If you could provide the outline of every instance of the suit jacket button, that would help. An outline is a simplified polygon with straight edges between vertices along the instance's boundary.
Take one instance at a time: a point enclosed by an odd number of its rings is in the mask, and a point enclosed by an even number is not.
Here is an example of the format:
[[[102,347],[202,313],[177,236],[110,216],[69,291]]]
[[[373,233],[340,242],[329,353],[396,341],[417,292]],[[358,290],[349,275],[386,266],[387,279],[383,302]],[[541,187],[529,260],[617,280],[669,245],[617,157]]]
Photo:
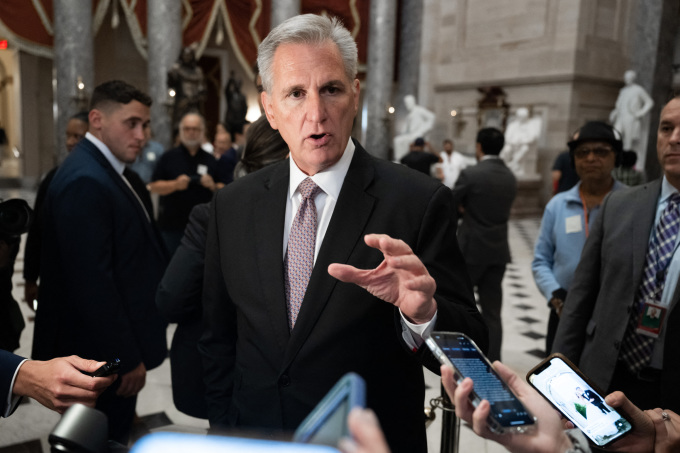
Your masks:
[[[279,386],[284,387],[286,387],[290,385],[290,378],[289,376],[284,374],[284,375],[281,376],[279,380]]]
[[[615,341],[614,345],[615,349],[619,350],[621,345],[621,342],[619,341]]]

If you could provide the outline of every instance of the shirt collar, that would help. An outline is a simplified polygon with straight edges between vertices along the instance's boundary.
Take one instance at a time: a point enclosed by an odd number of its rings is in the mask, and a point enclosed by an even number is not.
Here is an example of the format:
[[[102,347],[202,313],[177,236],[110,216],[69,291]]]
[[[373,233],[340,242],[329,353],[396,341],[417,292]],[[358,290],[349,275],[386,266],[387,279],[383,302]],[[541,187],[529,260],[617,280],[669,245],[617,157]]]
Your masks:
[[[355,146],[353,142],[350,138],[346,147],[339,161],[330,167],[312,176],[311,179],[329,196],[337,200],[355,150]],[[296,192],[299,185],[308,176],[299,169],[291,156],[289,160],[290,169],[289,190],[289,198],[292,198]]]
[[[85,137],[95,145],[111,165],[118,174],[122,175],[125,168],[125,163],[117,159],[112,153],[106,144],[105,144],[91,133],[87,131]]]
[[[501,158],[497,155],[487,155],[489,154],[482,156],[480,160],[481,161],[495,159],[499,159]]]
[[[678,191],[675,187],[670,184],[664,175],[662,179],[661,195],[660,196],[659,203],[663,203],[667,201],[669,197],[675,193],[678,193]]]

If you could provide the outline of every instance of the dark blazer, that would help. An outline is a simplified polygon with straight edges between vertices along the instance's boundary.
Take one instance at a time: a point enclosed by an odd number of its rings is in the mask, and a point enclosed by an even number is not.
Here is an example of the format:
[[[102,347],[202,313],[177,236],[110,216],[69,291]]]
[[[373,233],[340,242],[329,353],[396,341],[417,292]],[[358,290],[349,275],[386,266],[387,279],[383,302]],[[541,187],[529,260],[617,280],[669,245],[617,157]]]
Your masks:
[[[375,410],[393,452],[425,452],[426,446],[423,414],[424,392],[423,364],[437,373],[440,365],[424,344],[416,351],[409,350],[403,341],[399,310],[355,285],[339,282],[326,272],[331,263],[344,263],[363,268],[375,268],[383,259],[382,253],[365,245],[363,238],[367,233],[384,233],[406,242],[422,260],[437,283],[438,314],[435,329],[465,332],[486,349],[488,343],[487,330],[474,303],[471,286],[455,237],[450,190],[433,179],[405,167],[371,157],[358,143],[319,253],[294,330],[289,332],[284,287],[283,254],[283,229],[289,182],[289,160],[277,163],[238,180],[219,191],[214,201],[207,242],[204,296],[204,335],[198,345],[204,355],[210,423],[212,427],[237,426],[293,431],[343,374],[353,370],[367,381],[367,405]]]
[[[561,352],[569,358],[603,390],[609,389],[619,355],[621,343],[635,302],[635,296],[641,281],[651,230],[654,226],[657,203],[661,188],[661,180],[655,180],[647,184],[613,192],[606,197],[587,239],[566,300],[553,347],[553,352]],[[677,307],[680,296],[680,284],[673,295],[672,308],[667,321],[661,387],[665,406],[675,411],[680,410],[680,350],[677,346],[680,342],[680,311]]]
[[[157,307],[166,320],[178,324],[173,337],[170,354],[173,399],[177,409],[190,416],[208,419],[201,359],[197,345],[202,332],[202,304],[204,261],[207,229],[210,215],[210,203],[196,205],[191,211],[188,224],[179,246],[173,255],[159,286],[156,296]]]
[[[463,255],[468,264],[506,264],[511,260],[507,234],[507,224],[517,189],[517,181],[512,172],[500,158],[491,158],[480,161],[476,165],[463,169],[453,189],[454,206],[457,212],[459,206],[463,206],[465,210],[462,216],[463,221],[458,230],[458,238]]]
[[[24,358],[7,351],[0,349],[0,416],[2,416],[8,408],[7,405],[7,401],[11,390],[10,386],[14,377],[14,375],[19,365],[24,359]]]
[[[45,359],[73,354],[96,360],[121,359],[121,375],[143,363],[148,370],[158,366],[167,355],[165,325],[154,304],[155,292],[168,260],[153,224],[149,222],[140,203],[127,185],[92,142],[84,138],[73,150],[60,167],[50,185],[43,210],[44,226],[41,266],[41,297],[36,317],[32,358]]]

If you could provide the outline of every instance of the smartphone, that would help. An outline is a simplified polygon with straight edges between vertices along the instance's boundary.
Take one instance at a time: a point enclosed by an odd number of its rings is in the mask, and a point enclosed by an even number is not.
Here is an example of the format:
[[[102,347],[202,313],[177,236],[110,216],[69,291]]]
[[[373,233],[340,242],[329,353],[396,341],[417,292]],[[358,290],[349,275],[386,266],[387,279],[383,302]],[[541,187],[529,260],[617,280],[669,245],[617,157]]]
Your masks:
[[[120,368],[120,359],[115,359],[114,361],[108,362],[93,372],[80,371],[84,374],[94,377],[104,377],[109,376],[118,372]]]
[[[632,429],[631,423],[613,408],[605,403],[601,392],[563,355],[556,353],[548,357],[527,373],[527,381],[569,420],[585,434],[595,445],[603,447],[625,435]]]
[[[489,429],[493,432],[498,433],[511,432],[522,433],[531,429],[535,423],[535,419],[497,373],[489,361],[479,349],[472,339],[462,333],[452,332],[434,332],[426,340],[427,345],[442,364],[452,366],[454,371],[454,378],[458,384],[466,377],[472,378],[474,382],[474,388],[470,395],[470,400],[475,408],[485,399],[489,401],[491,410],[487,422]]]
[[[334,386],[303,421],[294,433],[293,442],[318,444],[336,447],[340,439],[344,437],[351,437],[347,424],[347,416],[353,407],[365,407],[365,380],[356,374],[351,372],[344,375]]]

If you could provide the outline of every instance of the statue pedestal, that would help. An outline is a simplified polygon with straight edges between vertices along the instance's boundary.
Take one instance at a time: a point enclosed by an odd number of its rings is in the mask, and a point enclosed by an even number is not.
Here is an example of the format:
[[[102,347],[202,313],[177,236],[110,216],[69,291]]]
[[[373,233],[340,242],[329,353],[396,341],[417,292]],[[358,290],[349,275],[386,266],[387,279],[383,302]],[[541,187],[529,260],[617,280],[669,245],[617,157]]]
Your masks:
[[[511,210],[511,217],[526,217],[541,216],[542,212],[540,204],[540,191],[542,187],[542,178],[538,175],[517,176],[518,189],[516,197]]]

